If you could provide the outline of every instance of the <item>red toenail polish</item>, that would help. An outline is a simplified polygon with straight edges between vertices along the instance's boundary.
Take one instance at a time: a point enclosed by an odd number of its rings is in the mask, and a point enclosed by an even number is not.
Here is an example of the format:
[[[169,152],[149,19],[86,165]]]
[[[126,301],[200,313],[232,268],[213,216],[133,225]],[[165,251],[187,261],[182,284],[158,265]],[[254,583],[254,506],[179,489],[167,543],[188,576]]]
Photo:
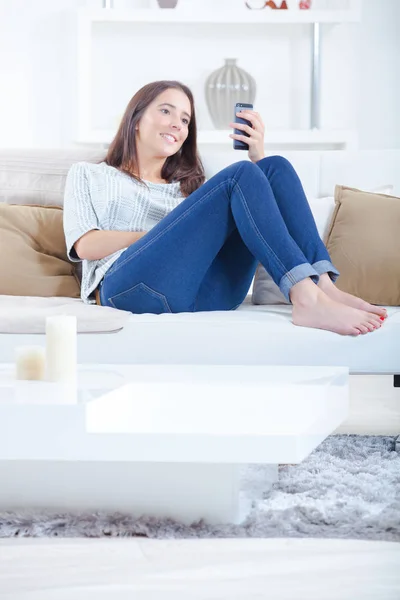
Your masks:
[[[380,318],[383,322],[385,319],[385,318],[381,316]]]

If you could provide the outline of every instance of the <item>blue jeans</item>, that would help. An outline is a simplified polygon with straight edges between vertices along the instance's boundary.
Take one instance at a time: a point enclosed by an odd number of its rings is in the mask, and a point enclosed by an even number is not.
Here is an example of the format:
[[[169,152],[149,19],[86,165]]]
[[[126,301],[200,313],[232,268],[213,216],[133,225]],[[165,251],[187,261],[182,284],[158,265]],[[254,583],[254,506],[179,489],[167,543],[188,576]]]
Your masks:
[[[236,309],[246,297],[258,263],[262,263],[289,302],[289,293],[293,285],[309,276],[317,284],[320,274],[328,273],[334,282],[339,274],[332,264],[326,248],[319,235],[300,181],[290,162],[279,156],[265,157],[255,164],[249,161],[240,161],[223,169],[186,198],[153,228],[123,252],[103,277],[99,291],[101,304],[137,313],[171,313]]]

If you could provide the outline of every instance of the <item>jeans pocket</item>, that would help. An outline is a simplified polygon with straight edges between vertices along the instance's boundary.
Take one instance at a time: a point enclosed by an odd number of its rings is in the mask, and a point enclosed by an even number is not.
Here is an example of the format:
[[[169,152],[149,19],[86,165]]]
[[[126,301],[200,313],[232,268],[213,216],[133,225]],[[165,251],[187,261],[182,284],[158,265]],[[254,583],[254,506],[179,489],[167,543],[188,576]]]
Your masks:
[[[158,292],[143,283],[139,283],[127,290],[113,296],[108,299],[110,303],[114,308],[129,311],[135,314],[151,313],[155,314],[168,313],[172,312],[165,295]]]

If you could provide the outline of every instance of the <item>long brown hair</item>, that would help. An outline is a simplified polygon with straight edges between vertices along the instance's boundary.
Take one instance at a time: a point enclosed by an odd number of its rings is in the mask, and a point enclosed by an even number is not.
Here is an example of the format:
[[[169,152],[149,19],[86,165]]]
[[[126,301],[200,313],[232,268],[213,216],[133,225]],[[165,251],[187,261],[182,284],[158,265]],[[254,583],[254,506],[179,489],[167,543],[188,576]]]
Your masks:
[[[104,162],[109,165],[118,168],[140,182],[145,183],[132,172],[137,170],[136,132],[135,127],[149,104],[160,94],[164,91],[171,88],[179,89],[188,97],[191,107],[191,117],[188,128],[188,136],[179,151],[166,159],[161,172],[161,177],[168,182],[179,181],[182,193],[185,197],[200,187],[205,182],[205,175],[203,166],[197,150],[197,129],[193,94],[188,87],[178,81],[161,80],[147,84],[137,91],[130,101],[122,118],[118,131],[110,145]]]

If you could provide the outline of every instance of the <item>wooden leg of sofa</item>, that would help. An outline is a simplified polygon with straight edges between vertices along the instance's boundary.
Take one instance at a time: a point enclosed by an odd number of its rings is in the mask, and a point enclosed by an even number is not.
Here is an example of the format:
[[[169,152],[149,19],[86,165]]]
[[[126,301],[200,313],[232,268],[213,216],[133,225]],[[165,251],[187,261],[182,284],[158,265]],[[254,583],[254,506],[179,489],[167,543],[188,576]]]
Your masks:
[[[400,453],[400,435],[396,437],[394,441],[394,450]],[[393,383],[394,387],[400,387],[400,374],[394,374],[394,378]]]

